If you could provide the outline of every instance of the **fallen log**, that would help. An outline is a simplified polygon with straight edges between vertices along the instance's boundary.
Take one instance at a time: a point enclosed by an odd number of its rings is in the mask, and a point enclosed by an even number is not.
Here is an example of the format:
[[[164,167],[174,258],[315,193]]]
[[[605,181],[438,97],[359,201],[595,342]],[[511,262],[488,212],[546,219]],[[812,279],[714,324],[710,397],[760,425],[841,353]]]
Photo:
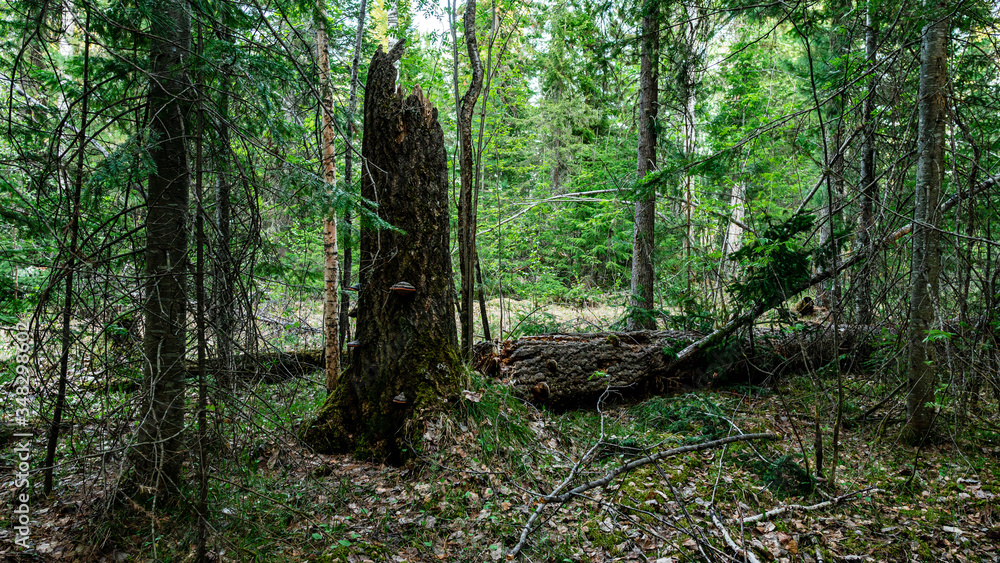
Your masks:
[[[481,373],[507,381],[519,397],[555,408],[569,408],[592,404],[609,387],[619,398],[634,398],[692,388],[743,383],[758,384],[768,378],[790,372],[823,368],[842,355],[841,370],[857,370],[871,356],[874,328],[844,325],[835,332],[829,325],[808,325],[797,329],[757,329],[745,336],[716,340],[712,345],[698,348],[699,353],[680,358],[680,354],[706,339],[706,335],[691,331],[653,331],[553,334],[523,337],[498,344],[482,343],[476,347],[476,367]]]
[[[278,351],[236,355],[233,359],[233,365],[228,369],[222,365],[218,358],[210,358],[206,360],[206,368],[208,373],[214,374],[218,377],[229,377],[236,380],[253,381],[261,380],[266,383],[277,383],[288,379],[322,370],[325,365],[324,351],[320,349],[312,349],[288,352]],[[190,377],[195,377],[198,372],[197,362],[190,361],[185,365]]]
[[[913,223],[909,223],[901,228],[873,242],[869,246],[861,248],[837,261],[836,267],[823,270],[796,286],[787,288],[784,296],[775,295],[769,300],[759,302],[747,312],[730,320],[727,324],[691,344],[679,353],[674,361],[676,367],[709,349],[713,348],[742,328],[752,325],[761,315],[779,306],[788,299],[861,263],[897,242],[902,237],[912,232]],[[938,206],[938,213],[944,214],[961,202],[1000,184],[1000,175],[995,175],[967,190],[957,192]]]

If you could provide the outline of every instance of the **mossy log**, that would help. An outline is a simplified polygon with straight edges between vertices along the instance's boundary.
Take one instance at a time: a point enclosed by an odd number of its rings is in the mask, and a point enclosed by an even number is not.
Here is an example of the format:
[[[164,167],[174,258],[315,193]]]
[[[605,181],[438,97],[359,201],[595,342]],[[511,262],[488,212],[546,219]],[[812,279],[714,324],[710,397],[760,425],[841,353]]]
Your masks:
[[[424,423],[448,411],[459,398],[467,380],[459,357],[453,299],[453,285],[449,243],[447,159],[438,112],[416,86],[408,97],[395,85],[397,61],[402,53],[401,42],[386,55],[380,48],[371,62],[366,85],[362,152],[365,162],[360,195],[376,204],[378,217],[393,228],[381,228],[363,219],[360,232],[359,283],[356,340],[348,345],[346,369],[313,423],[307,425],[302,438],[321,453],[350,451],[360,457],[398,464],[414,453],[413,443],[422,436]]]
[[[704,337],[701,333],[690,331],[651,331],[556,334],[523,337],[498,344],[482,343],[476,347],[476,367],[480,372],[509,382],[518,395],[534,403],[556,408],[591,406],[609,388],[611,399],[634,398],[692,388],[738,384],[760,384],[769,377],[828,366],[839,354],[844,355],[841,370],[856,370],[871,354],[874,328],[842,325],[836,333],[828,326],[819,325],[793,330],[755,329],[754,334],[730,339],[682,361],[676,361],[677,353]]]

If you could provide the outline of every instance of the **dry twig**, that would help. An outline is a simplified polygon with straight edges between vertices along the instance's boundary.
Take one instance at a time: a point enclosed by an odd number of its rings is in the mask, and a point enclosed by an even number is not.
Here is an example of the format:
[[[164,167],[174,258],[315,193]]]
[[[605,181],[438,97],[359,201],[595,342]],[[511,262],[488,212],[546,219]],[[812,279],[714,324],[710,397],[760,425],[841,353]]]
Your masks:
[[[746,518],[733,519],[745,523],[753,523],[772,518],[788,512],[797,511],[810,512],[832,506],[866,493],[883,492],[881,489],[872,487],[842,495],[823,502],[808,506],[793,504],[780,507]]]
[[[749,549],[742,548],[736,544],[730,536],[722,521],[718,517],[714,510],[711,510],[711,516],[712,520],[715,525],[721,532],[726,545],[735,553],[739,556],[743,556],[745,561],[749,563],[761,563]]]

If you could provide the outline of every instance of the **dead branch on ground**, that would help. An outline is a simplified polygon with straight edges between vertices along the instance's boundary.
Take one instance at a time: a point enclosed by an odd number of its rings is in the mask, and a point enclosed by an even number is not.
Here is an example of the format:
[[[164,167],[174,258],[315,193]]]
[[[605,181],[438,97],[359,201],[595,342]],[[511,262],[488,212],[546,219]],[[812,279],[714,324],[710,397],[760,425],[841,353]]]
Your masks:
[[[542,497],[531,514],[523,527],[517,544],[509,550],[507,554],[510,559],[516,556],[525,545],[530,534],[537,529],[535,523],[541,515],[546,505],[555,504],[564,505],[575,497],[589,490],[605,486],[617,477],[642,466],[673,456],[697,451],[701,451],[723,446],[730,443],[757,440],[776,440],[781,438],[778,434],[770,433],[754,433],[732,436],[707,442],[668,449],[632,461],[628,463],[610,470],[602,477],[580,485],[564,493],[558,492],[568,484],[569,478],[565,480],[549,494]],[[571,472],[571,476],[577,473],[581,464],[585,461],[585,457],[574,466]]]
[[[870,487],[861,490],[845,494],[817,504],[806,506],[795,504],[778,507],[760,514],[755,515],[747,518],[736,518],[732,521],[738,521],[744,524],[758,522],[762,520],[766,520],[790,512],[807,512],[814,511],[836,505],[866,493],[883,492],[881,489]]]

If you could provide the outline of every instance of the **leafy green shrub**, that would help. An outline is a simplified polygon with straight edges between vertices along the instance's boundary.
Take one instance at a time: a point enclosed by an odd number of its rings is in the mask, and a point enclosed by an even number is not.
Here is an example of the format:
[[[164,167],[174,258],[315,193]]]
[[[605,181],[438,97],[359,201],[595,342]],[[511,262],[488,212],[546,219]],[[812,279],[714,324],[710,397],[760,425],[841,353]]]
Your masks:
[[[664,319],[666,328],[672,330],[693,330],[706,333],[711,331],[715,323],[715,317],[709,304],[696,293],[691,291],[687,284],[683,283],[682,276],[674,276],[677,282],[664,284],[663,297],[668,309],[662,312],[660,316]]]
[[[0,263],[0,322],[7,324],[16,323],[19,315],[32,308],[37,302],[38,294],[48,281],[49,269],[32,266],[21,268],[14,265],[10,262],[4,261]]]

